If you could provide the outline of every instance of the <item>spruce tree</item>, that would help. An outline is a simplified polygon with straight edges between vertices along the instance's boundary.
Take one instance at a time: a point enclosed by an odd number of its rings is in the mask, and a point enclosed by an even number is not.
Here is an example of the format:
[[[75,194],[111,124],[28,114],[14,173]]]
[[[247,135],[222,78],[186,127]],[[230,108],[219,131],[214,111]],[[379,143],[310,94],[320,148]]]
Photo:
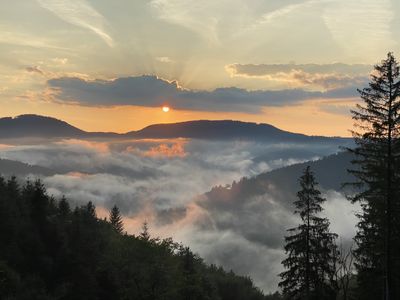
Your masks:
[[[353,131],[356,144],[355,149],[350,149],[355,155],[354,163],[356,167],[351,172],[359,180],[354,184],[360,188],[351,200],[361,204],[362,211],[359,215],[358,231],[355,240],[358,246],[355,251],[358,274],[358,282],[362,299],[381,299],[390,300],[397,299],[400,295],[398,290],[400,285],[399,276],[394,273],[400,267],[399,256],[399,226],[400,220],[399,207],[400,145],[399,141],[400,127],[399,111],[400,105],[400,77],[399,66],[392,53],[388,53],[387,58],[374,67],[368,87],[358,91],[364,103],[358,105],[356,110],[352,111],[353,117],[357,131]]]
[[[147,241],[150,241],[151,235],[150,237],[148,222],[146,221],[142,224],[142,228],[140,233],[139,234],[139,239]]]
[[[119,210],[117,206],[115,204],[110,211],[109,219],[110,223],[113,227],[116,232],[121,233],[123,232],[123,223],[121,215]]]
[[[63,195],[61,200],[59,201],[58,205],[59,215],[64,218],[66,217],[71,213],[71,209],[69,204],[64,195]]]
[[[279,284],[285,297],[289,299],[304,299],[308,300],[315,299],[335,299],[337,290],[337,285],[334,279],[336,256],[338,252],[335,243],[337,235],[329,231],[329,220],[319,216],[323,209],[321,205],[325,200],[316,186],[315,177],[308,166],[300,178],[301,189],[297,194],[298,199],[294,202],[295,208],[294,213],[300,215],[301,223],[296,227],[288,230],[289,236],[285,237],[285,251],[288,256],[282,263],[286,270],[279,275],[283,279]]]

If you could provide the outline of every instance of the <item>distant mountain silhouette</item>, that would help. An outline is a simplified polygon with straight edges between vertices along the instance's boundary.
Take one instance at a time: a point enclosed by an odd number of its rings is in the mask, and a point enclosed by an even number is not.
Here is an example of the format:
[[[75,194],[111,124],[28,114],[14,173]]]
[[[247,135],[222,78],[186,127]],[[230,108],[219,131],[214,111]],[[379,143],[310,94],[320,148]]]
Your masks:
[[[7,117],[0,119],[0,138],[9,138],[32,137],[74,137],[84,135],[85,132],[63,121],[54,118],[35,115],[30,115],[21,115],[15,118]]]
[[[139,139],[154,138],[164,139],[171,138],[186,138],[216,140],[249,140],[260,141],[283,142],[306,143],[314,142],[333,143],[338,145],[351,143],[352,139],[348,138],[332,137],[312,136],[284,131],[268,124],[260,124],[228,120],[222,120],[214,121],[206,120],[192,121],[168,124],[157,124],[146,127],[138,131],[133,131],[123,134],[99,132],[87,132],[73,126],[63,121],[54,118],[36,115],[22,115],[14,118],[8,117],[0,119],[0,139],[25,138],[31,138],[35,137],[42,138],[135,138]]]
[[[239,139],[244,140],[265,140],[277,142],[319,142],[324,141],[347,142],[351,139],[345,138],[314,136],[308,136],[303,134],[293,133],[281,130],[269,124],[261,124],[229,120],[200,120],[198,121],[191,121],[169,124],[157,124],[148,126],[141,130],[128,133],[128,135],[139,138],[193,138],[200,139],[223,140]]]
[[[31,165],[17,161],[10,160],[6,159],[0,159],[0,174],[5,176],[9,176],[13,175],[17,176],[36,175],[50,176],[55,174],[56,173],[52,170],[44,167],[39,166]]]

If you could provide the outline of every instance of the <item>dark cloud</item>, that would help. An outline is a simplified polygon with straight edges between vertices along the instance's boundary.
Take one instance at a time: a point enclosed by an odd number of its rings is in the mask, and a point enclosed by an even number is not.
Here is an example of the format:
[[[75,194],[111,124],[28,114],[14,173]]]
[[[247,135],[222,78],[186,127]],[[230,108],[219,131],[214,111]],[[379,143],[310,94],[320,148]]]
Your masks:
[[[97,106],[136,105],[138,106],[157,107],[167,103],[176,109],[181,109],[205,111],[258,112],[265,106],[283,106],[310,99],[335,97],[339,95],[343,97],[356,96],[356,88],[332,90],[326,92],[310,91],[299,89],[291,89],[275,91],[271,90],[265,90],[251,91],[234,87],[226,88],[218,88],[212,91],[199,91],[184,89],[175,81],[170,82],[154,76],[140,76],[120,78],[112,80],[101,80],[89,81],[79,78],[67,77],[48,80],[48,85],[52,88],[58,90],[58,100],[69,103],[78,103],[82,105]]]
[[[333,64],[233,64],[225,66],[227,71],[231,76],[254,78],[261,78],[266,80],[282,82],[291,85],[297,85],[328,89],[334,89],[363,84],[367,81],[369,74],[374,66],[363,64],[351,64],[335,63]]]

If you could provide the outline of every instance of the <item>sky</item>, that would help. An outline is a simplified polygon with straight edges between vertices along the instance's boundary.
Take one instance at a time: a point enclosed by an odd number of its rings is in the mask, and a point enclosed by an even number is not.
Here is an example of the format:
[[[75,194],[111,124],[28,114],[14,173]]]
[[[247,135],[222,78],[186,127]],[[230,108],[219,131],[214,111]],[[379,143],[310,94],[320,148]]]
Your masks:
[[[30,113],[52,116],[66,121],[85,130],[122,132],[138,129],[153,123],[166,123],[197,119],[233,119],[269,123],[286,130],[311,134],[348,136],[352,123],[349,111],[358,101],[357,88],[366,87],[373,65],[383,59],[388,51],[400,54],[400,45],[397,37],[400,32],[400,1],[388,0],[204,0],[200,1],[188,0],[68,0],[0,0],[0,116],[13,116]],[[170,111],[166,113],[161,110],[162,106],[170,106]]]

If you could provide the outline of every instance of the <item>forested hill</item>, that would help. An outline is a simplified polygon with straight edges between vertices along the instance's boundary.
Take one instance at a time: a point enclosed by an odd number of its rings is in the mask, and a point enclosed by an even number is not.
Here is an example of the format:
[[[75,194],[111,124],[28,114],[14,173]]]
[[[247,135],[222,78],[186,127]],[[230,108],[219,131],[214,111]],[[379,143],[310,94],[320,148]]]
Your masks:
[[[266,299],[279,299],[279,296],[264,296],[252,283],[251,279],[238,276],[213,265],[209,266],[189,249],[175,243],[170,239],[163,240],[152,238],[145,229],[139,236],[124,234],[119,213],[116,208],[109,221],[96,218],[95,206],[91,203],[80,207],[71,208],[66,199],[56,200],[46,194],[45,187],[39,182],[27,182],[24,186],[20,186],[15,178],[7,180],[0,178],[0,299],[42,300],[59,299],[130,299],[140,300],[175,299],[207,299],[224,300],[247,299],[251,300]]]
[[[223,141],[230,140],[246,140],[263,142],[288,143],[327,143],[333,146],[342,146],[352,144],[353,140],[349,138],[312,136],[285,131],[268,124],[261,124],[229,120],[199,120],[166,124],[154,124],[137,131],[132,131],[121,134],[110,132],[87,132],[58,119],[37,115],[21,115],[13,118],[10,117],[0,118],[0,139],[11,139],[26,138],[30,139],[39,138],[49,139],[68,138],[82,138],[147,139],[159,139],[182,138],[213,140]]]
[[[213,206],[217,203],[221,205],[236,203],[248,203],[257,196],[266,195],[273,195],[278,202],[291,210],[293,201],[295,200],[295,196],[299,188],[298,178],[306,167],[310,166],[312,171],[316,174],[317,181],[321,189],[326,190],[344,191],[343,184],[348,183],[355,182],[355,178],[346,171],[352,168],[351,160],[355,158],[348,152],[342,152],[325,157],[318,160],[295,164],[263,173],[251,178],[242,178],[239,182],[235,182],[230,186],[226,187],[220,186],[215,187],[205,194],[207,201],[203,200],[200,205]]]

